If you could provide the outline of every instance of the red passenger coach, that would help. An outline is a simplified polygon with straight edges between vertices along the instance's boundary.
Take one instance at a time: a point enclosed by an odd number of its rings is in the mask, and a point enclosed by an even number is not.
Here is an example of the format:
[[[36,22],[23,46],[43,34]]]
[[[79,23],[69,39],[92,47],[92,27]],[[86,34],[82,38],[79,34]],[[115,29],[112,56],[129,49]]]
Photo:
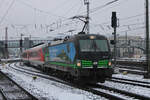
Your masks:
[[[24,52],[22,55],[22,59],[24,63],[34,65],[36,66],[41,65],[43,64],[45,60],[44,58],[43,49],[42,51],[43,46],[39,46],[35,47],[25,51]]]

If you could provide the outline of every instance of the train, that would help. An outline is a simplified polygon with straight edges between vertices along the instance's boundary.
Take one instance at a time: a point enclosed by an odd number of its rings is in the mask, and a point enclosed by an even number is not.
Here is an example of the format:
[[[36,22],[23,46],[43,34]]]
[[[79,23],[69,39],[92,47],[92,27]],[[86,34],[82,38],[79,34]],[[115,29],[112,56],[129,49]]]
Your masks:
[[[77,35],[65,37],[64,39],[55,39],[55,40],[45,44],[40,45],[24,51],[22,54],[22,60],[24,64],[28,64],[40,67],[43,71],[47,71],[49,73],[53,72],[59,74],[65,78],[69,78],[75,80],[77,80],[83,82],[105,82],[106,78],[111,78],[113,73],[113,70],[111,62],[111,55],[109,43],[106,37],[102,35],[92,34],[77,34]]]

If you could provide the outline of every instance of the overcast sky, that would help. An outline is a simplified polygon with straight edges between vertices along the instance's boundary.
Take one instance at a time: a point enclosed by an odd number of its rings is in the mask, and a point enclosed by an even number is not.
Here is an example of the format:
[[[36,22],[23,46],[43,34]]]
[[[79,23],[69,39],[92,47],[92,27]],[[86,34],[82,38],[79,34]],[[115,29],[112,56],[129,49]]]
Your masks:
[[[13,38],[20,37],[21,32],[26,37],[31,35],[31,37],[49,37],[61,35],[68,35],[72,33],[67,31],[73,30],[72,34],[75,34],[81,30],[83,26],[83,22],[82,22],[77,19],[72,19],[70,18],[74,16],[85,15],[86,13],[86,7],[84,4],[84,0],[0,0],[0,13],[1,11],[0,18],[0,39],[4,39],[5,33],[5,27],[8,27],[8,36],[9,38]],[[112,11],[116,11],[117,12],[117,16],[119,19],[119,26],[117,30],[117,34],[121,35],[119,36],[125,35],[126,32],[131,35],[144,36],[145,32],[144,25],[145,27],[145,0],[119,0],[109,5],[106,4],[116,0],[89,0],[90,2],[90,33],[95,34],[102,34],[107,36],[111,36],[111,34],[113,31],[111,27],[111,23],[110,23]]]

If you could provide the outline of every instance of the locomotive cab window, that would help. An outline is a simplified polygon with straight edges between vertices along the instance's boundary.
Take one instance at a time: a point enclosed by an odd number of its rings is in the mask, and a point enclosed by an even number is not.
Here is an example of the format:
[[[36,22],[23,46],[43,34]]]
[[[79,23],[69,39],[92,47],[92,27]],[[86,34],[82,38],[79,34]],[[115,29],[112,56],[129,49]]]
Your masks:
[[[108,52],[108,45],[107,40],[79,40],[80,47],[80,51],[83,52]]]

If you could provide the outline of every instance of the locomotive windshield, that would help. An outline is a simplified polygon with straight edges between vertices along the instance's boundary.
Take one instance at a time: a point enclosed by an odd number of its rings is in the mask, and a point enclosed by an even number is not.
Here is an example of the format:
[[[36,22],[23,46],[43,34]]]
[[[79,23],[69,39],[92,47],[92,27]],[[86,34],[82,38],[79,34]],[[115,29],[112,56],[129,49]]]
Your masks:
[[[83,52],[108,52],[108,45],[107,40],[79,40],[80,47],[80,51]]]

